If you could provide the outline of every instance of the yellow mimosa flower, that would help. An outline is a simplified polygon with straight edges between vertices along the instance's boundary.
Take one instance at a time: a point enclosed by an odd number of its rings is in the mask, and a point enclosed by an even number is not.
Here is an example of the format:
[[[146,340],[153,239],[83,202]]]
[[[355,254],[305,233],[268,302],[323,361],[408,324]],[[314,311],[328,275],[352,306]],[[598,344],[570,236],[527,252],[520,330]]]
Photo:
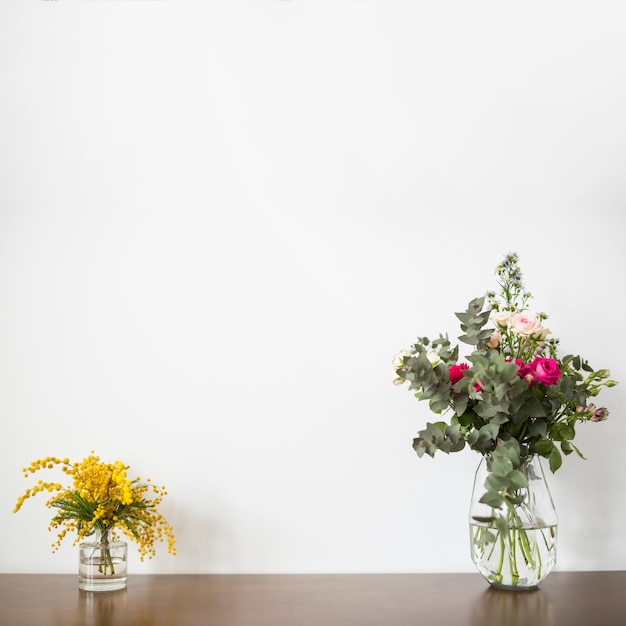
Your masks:
[[[60,483],[40,480],[17,499],[14,512],[19,511],[27,499],[42,491],[56,492],[46,503],[46,507],[58,509],[57,513],[50,522],[49,530],[58,529],[57,539],[52,547],[55,552],[69,531],[76,531],[75,544],[97,531],[103,533],[112,530],[114,538],[118,529],[128,538],[137,542],[141,560],[146,556],[150,558],[156,554],[154,545],[156,541],[166,542],[168,554],[176,554],[174,530],[157,510],[167,492],[164,488],[149,484],[154,497],[147,497],[149,479],[143,484],[138,477],[132,481],[127,478],[128,466],[118,460],[113,463],[102,463],[92,450],[90,455],[78,463],[71,463],[68,458],[48,457],[36,460],[21,470],[26,477],[42,469],[52,469],[57,465],[71,479],[73,486],[64,488]]]

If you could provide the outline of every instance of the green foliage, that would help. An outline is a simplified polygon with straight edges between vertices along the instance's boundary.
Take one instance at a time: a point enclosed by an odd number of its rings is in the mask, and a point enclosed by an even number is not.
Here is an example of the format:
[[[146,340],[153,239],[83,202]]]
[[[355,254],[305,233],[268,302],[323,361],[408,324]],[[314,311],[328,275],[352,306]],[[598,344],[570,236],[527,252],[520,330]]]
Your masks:
[[[484,325],[489,321],[490,310],[483,311],[485,297],[473,299],[469,304],[467,311],[463,313],[455,313],[456,317],[461,321],[461,330],[465,333],[459,337],[460,341],[470,345],[475,346],[479,349],[484,349],[491,336],[492,332],[488,330],[483,330]]]
[[[500,441],[490,456],[490,472],[485,483],[486,492],[479,501],[494,508],[500,508],[503,504],[512,507],[521,502],[522,496],[517,491],[528,486],[527,479],[519,469],[522,462],[520,445],[514,438],[507,441]]]

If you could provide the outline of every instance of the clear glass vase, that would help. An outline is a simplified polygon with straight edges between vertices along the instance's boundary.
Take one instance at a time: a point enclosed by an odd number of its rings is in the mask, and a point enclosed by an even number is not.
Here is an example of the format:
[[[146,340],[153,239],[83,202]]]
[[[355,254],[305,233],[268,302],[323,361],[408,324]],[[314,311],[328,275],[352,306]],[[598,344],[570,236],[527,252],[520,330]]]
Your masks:
[[[97,532],[93,542],[84,542],[79,544],[79,589],[87,591],[113,591],[126,588],[127,582],[127,542],[111,540],[110,530],[102,532]]]
[[[519,504],[502,504],[498,510],[479,501],[485,492],[485,482],[489,474],[489,457],[483,457],[476,472],[469,516],[471,557],[478,570],[493,587],[511,590],[526,590],[536,588],[549,574],[556,564],[557,534],[557,515],[539,457],[532,454],[519,468],[529,485],[515,491],[515,499]]]

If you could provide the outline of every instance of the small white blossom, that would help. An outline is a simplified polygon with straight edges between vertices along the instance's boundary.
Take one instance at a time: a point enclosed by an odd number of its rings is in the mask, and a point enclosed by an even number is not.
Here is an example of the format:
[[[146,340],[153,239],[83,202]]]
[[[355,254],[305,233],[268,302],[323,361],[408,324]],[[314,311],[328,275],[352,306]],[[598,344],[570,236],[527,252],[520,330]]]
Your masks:
[[[509,325],[509,321],[514,313],[510,311],[492,311],[489,319],[495,324],[499,327],[504,329]]]
[[[402,385],[409,387],[411,382],[399,376],[398,375],[396,370],[392,369],[390,373],[390,376],[392,384],[396,386],[404,386]]]
[[[434,350],[429,350],[426,355],[428,360],[433,366],[433,367],[437,365],[442,361],[438,352]]]
[[[392,365],[394,369],[398,369],[404,365],[404,360],[412,354],[407,350],[403,350],[398,351],[394,356],[392,360]]]

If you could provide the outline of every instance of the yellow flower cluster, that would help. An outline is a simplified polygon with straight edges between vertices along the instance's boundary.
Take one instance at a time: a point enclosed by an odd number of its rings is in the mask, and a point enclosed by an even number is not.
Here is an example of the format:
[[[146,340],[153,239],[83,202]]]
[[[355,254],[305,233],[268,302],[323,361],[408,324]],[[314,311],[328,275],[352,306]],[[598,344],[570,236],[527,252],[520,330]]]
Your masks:
[[[167,492],[165,488],[151,484],[149,479],[143,484],[138,477],[132,480],[127,477],[128,466],[119,461],[112,463],[102,463],[92,450],[92,454],[78,463],[73,463],[67,458],[48,457],[34,461],[23,470],[25,477],[44,469],[52,469],[57,466],[72,479],[72,486],[64,488],[59,482],[45,482],[41,480],[19,497],[14,509],[14,513],[21,509],[25,500],[43,491],[58,492],[46,502],[46,506],[59,511],[51,521],[49,530],[58,529],[57,541],[53,545],[53,551],[57,550],[67,533],[71,531],[77,531],[76,543],[96,532],[105,537],[111,531],[115,540],[117,529],[130,539],[137,542],[141,560],[145,557],[152,558],[156,553],[154,545],[156,541],[167,542],[168,553],[176,554],[174,530],[157,510]]]

